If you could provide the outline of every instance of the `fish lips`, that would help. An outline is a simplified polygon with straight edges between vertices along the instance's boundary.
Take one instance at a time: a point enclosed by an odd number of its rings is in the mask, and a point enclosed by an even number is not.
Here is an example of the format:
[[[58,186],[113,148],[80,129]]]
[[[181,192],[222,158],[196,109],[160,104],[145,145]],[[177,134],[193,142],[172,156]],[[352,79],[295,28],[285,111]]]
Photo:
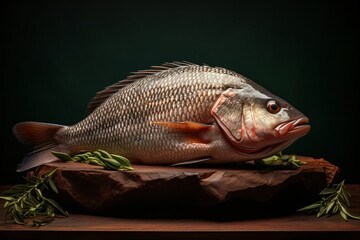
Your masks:
[[[297,138],[301,137],[305,135],[309,132],[311,128],[309,124],[309,120],[308,118],[303,116],[280,124],[275,128],[276,133],[280,136],[285,136],[291,138]]]

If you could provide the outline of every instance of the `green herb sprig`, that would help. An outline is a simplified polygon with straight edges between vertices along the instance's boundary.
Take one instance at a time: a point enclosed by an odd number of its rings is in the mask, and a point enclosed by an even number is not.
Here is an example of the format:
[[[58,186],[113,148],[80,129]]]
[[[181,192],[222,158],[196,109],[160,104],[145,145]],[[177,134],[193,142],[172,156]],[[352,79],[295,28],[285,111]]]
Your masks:
[[[61,152],[52,152],[52,154],[61,160],[67,162],[69,161],[85,163],[102,166],[106,169],[109,170],[134,170],[132,169],[130,161],[126,158],[122,156],[114,154],[111,154],[103,150],[99,150],[91,152],[86,152],[74,155],[72,157],[65,153]]]
[[[262,159],[255,161],[255,163],[259,165],[266,166],[277,169],[296,169],[303,165],[307,163],[297,159],[296,159],[295,155],[283,155],[281,151],[276,154],[272,156]]]
[[[33,176],[26,179],[26,183],[13,186],[12,188],[1,193],[0,198],[6,201],[4,204],[5,214],[5,222],[11,215],[16,224],[28,224],[27,219],[32,218],[32,225],[37,227],[48,224],[54,220],[57,212],[66,217],[70,215],[57,203],[52,199],[48,198],[43,195],[43,191],[46,189],[52,189],[56,193],[58,193],[57,188],[52,178],[57,169],[55,169],[39,177]]]
[[[325,215],[330,216],[340,212],[341,217],[346,221],[349,219],[355,219],[360,220],[360,217],[351,214],[348,209],[350,206],[350,199],[351,195],[347,190],[345,186],[345,182],[344,180],[338,184],[333,184],[333,187],[326,188],[319,193],[321,200],[312,204],[297,210],[298,211],[305,211],[309,214],[316,214],[317,218]]]

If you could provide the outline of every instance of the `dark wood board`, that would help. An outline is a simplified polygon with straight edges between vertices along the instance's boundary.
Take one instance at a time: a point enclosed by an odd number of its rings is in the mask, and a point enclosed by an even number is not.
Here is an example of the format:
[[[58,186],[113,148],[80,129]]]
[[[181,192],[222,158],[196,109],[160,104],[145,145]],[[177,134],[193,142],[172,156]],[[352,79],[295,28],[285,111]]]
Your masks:
[[[215,206],[205,207],[203,211],[199,211],[195,214],[179,214],[175,210],[174,214],[166,214],[150,215],[161,210],[161,205],[153,206],[145,201],[139,206],[134,205],[124,206],[128,213],[134,212],[133,215],[121,215],[121,211],[111,216],[98,213],[80,212],[72,209],[68,218],[58,218],[50,224],[37,229],[28,225],[23,226],[12,223],[0,222],[0,239],[62,239],[66,238],[79,240],[106,239],[307,239],[360,239],[360,221],[351,220],[346,223],[340,216],[324,217],[318,218],[295,212],[291,207],[289,211],[284,211],[279,214],[268,214],[278,210],[282,205],[285,209],[291,206],[297,206],[280,198],[273,207],[274,202],[263,201],[261,207],[269,210],[265,214],[247,215],[241,216],[241,208],[233,210],[234,205],[227,204],[228,201],[216,201]],[[309,164],[298,171],[309,172],[323,172],[322,177],[328,178],[336,171],[325,162],[317,161],[315,165]],[[355,215],[360,215],[360,185],[346,185],[352,195],[350,211]],[[96,167],[76,164],[71,165],[70,169],[104,171]],[[145,166],[135,166],[135,174],[156,173]],[[208,169],[176,168],[176,171],[196,172],[208,171]],[[161,176],[161,168],[165,171],[166,167],[156,166],[157,174]],[[212,211],[225,211],[221,214],[214,215],[205,212]],[[156,208],[143,215],[140,211]],[[58,163],[51,167],[65,166]],[[3,219],[3,210],[1,210],[0,219]],[[320,184],[326,185],[326,180]],[[2,190],[9,187],[2,186]],[[223,203],[227,207],[222,207]],[[233,217],[223,217],[229,215]],[[305,174],[304,176],[313,176]]]
[[[347,239],[359,239],[360,235],[360,221],[351,220],[347,223],[339,216],[325,217],[317,218],[311,215],[305,215],[301,213],[296,213],[284,216],[270,218],[246,219],[230,221],[218,221],[202,219],[141,219],[137,218],[133,219],[116,217],[108,217],[78,214],[70,213],[70,217],[66,218],[58,218],[52,223],[39,229],[29,226],[23,226],[10,223],[4,224],[3,220],[0,225],[0,239],[4,240],[19,239],[51,239],[55,240],[72,239],[85,240],[100,239],[104,240],[109,239]],[[360,215],[360,185],[347,185],[348,190],[352,193],[352,203],[351,212],[356,215]],[[1,215],[0,219],[4,219]]]

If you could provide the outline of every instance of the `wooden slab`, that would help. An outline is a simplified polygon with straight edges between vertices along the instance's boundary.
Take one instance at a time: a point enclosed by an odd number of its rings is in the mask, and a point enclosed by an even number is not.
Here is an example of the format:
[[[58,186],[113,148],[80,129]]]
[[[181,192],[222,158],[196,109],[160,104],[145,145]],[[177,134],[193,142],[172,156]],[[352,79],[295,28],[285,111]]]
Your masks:
[[[39,168],[36,174],[41,175],[57,167],[58,169],[55,181],[60,191],[59,195],[52,196],[63,205],[75,211],[80,211],[97,214],[108,214],[125,217],[192,217],[229,219],[236,218],[245,218],[277,214],[285,214],[291,212],[316,198],[319,191],[333,181],[339,169],[325,160],[299,156],[298,158],[308,163],[297,170],[272,170],[250,164],[238,164],[222,166],[184,167],[133,165],[134,171],[113,171],[105,170],[100,167],[86,164],[56,162],[45,165]]]
[[[268,240],[297,239],[301,240],[306,239],[313,239],[322,240],[335,239],[358,240],[360,235],[360,221],[352,220],[345,222],[340,216],[324,217],[318,218],[312,215],[306,215],[302,213],[293,213],[288,215],[275,217],[264,217],[253,219],[237,219],[229,221],[223,221],[211,219],[183,218],[131,218],[98,216],[70,213],[70,217],[66,218],[58,218],[50,224],[37,229],[28,225],[24,226],[11,223],[3,223],[3,211],[0,211],[0,239],[13,240],[37,240],[41,239],[62,240],[66,239],[89,240],[141,239],[145,240],[150,239],[168,240],[187,239],[259,239]],[[360,216],[360,185],[346,185],[347,189],[352,195],[351,200],[352,206],[349,210],[355,215]],[[0,200],[1,206],[4,202]],[[1,190],[10,188],[6,187]]]

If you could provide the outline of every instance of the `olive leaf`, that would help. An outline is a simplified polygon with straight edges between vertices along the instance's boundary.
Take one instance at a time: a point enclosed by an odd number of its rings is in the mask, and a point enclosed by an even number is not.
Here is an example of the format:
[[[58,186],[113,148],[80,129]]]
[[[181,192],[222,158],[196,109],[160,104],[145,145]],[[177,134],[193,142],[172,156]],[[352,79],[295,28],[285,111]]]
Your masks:
[[[292,156],[287,155],[283,155],[281,151],[276,154],[272,156],[262,159],[254,161],[257,165],[270,167],[274,169],[296,169],[300,167],[300,166],[305,164],[307,163],[297,159],[296,159],[295,155],[290,155]]]
[[[111,170],[134,170],[132,169],[130,161],[126,158],[122,156],[114,154],[111,154],[103,150],[99,149],[98,150],[91,152],[86,152],[77,154],[73,156],[72,157],[65,153],[61,152],[52,152],[52,154],[60,159],[60,160],[68,162],[69,161],[85,163],[102,166],[106,169]]]
[[[5,212],[5,222],[11,215],[16,224],[27,224],[27,219],[32,219],[33,223],[33,226],[39,227],[47,224],[53,221],[56,213],[57,212],[64,216],[68,217],[68,213],[57,203],[53,200],[44,196],[44,190],[51,189],[55,192],[58,193],[55,183],[52,179],[57,170],[57,168],[39,177],[33,176],[26,179],[26,184],[18,184],[0,194],[1,199],[5,200],[4,206]]]
[[[349,219],[353,219],[360,220],[360,216],[355,216],[350,213],[348,209],[350,206],[350,199],[351,195],[347,190],[345,186],[345,180],[344,180],[338,184],[333,184],[333,187],[326,188],[319,193],[321,200],[317,202],[299,209],[296,211],[304,211],[310,214],[316,214],[317,217],[320,217],[324,215],[333,215],[339,213],[342,218],[346,221]]]
[[[68,154],[60,152],[53,151],[52,154],[56,157],[63,161],[72,161],[72,159]]]

